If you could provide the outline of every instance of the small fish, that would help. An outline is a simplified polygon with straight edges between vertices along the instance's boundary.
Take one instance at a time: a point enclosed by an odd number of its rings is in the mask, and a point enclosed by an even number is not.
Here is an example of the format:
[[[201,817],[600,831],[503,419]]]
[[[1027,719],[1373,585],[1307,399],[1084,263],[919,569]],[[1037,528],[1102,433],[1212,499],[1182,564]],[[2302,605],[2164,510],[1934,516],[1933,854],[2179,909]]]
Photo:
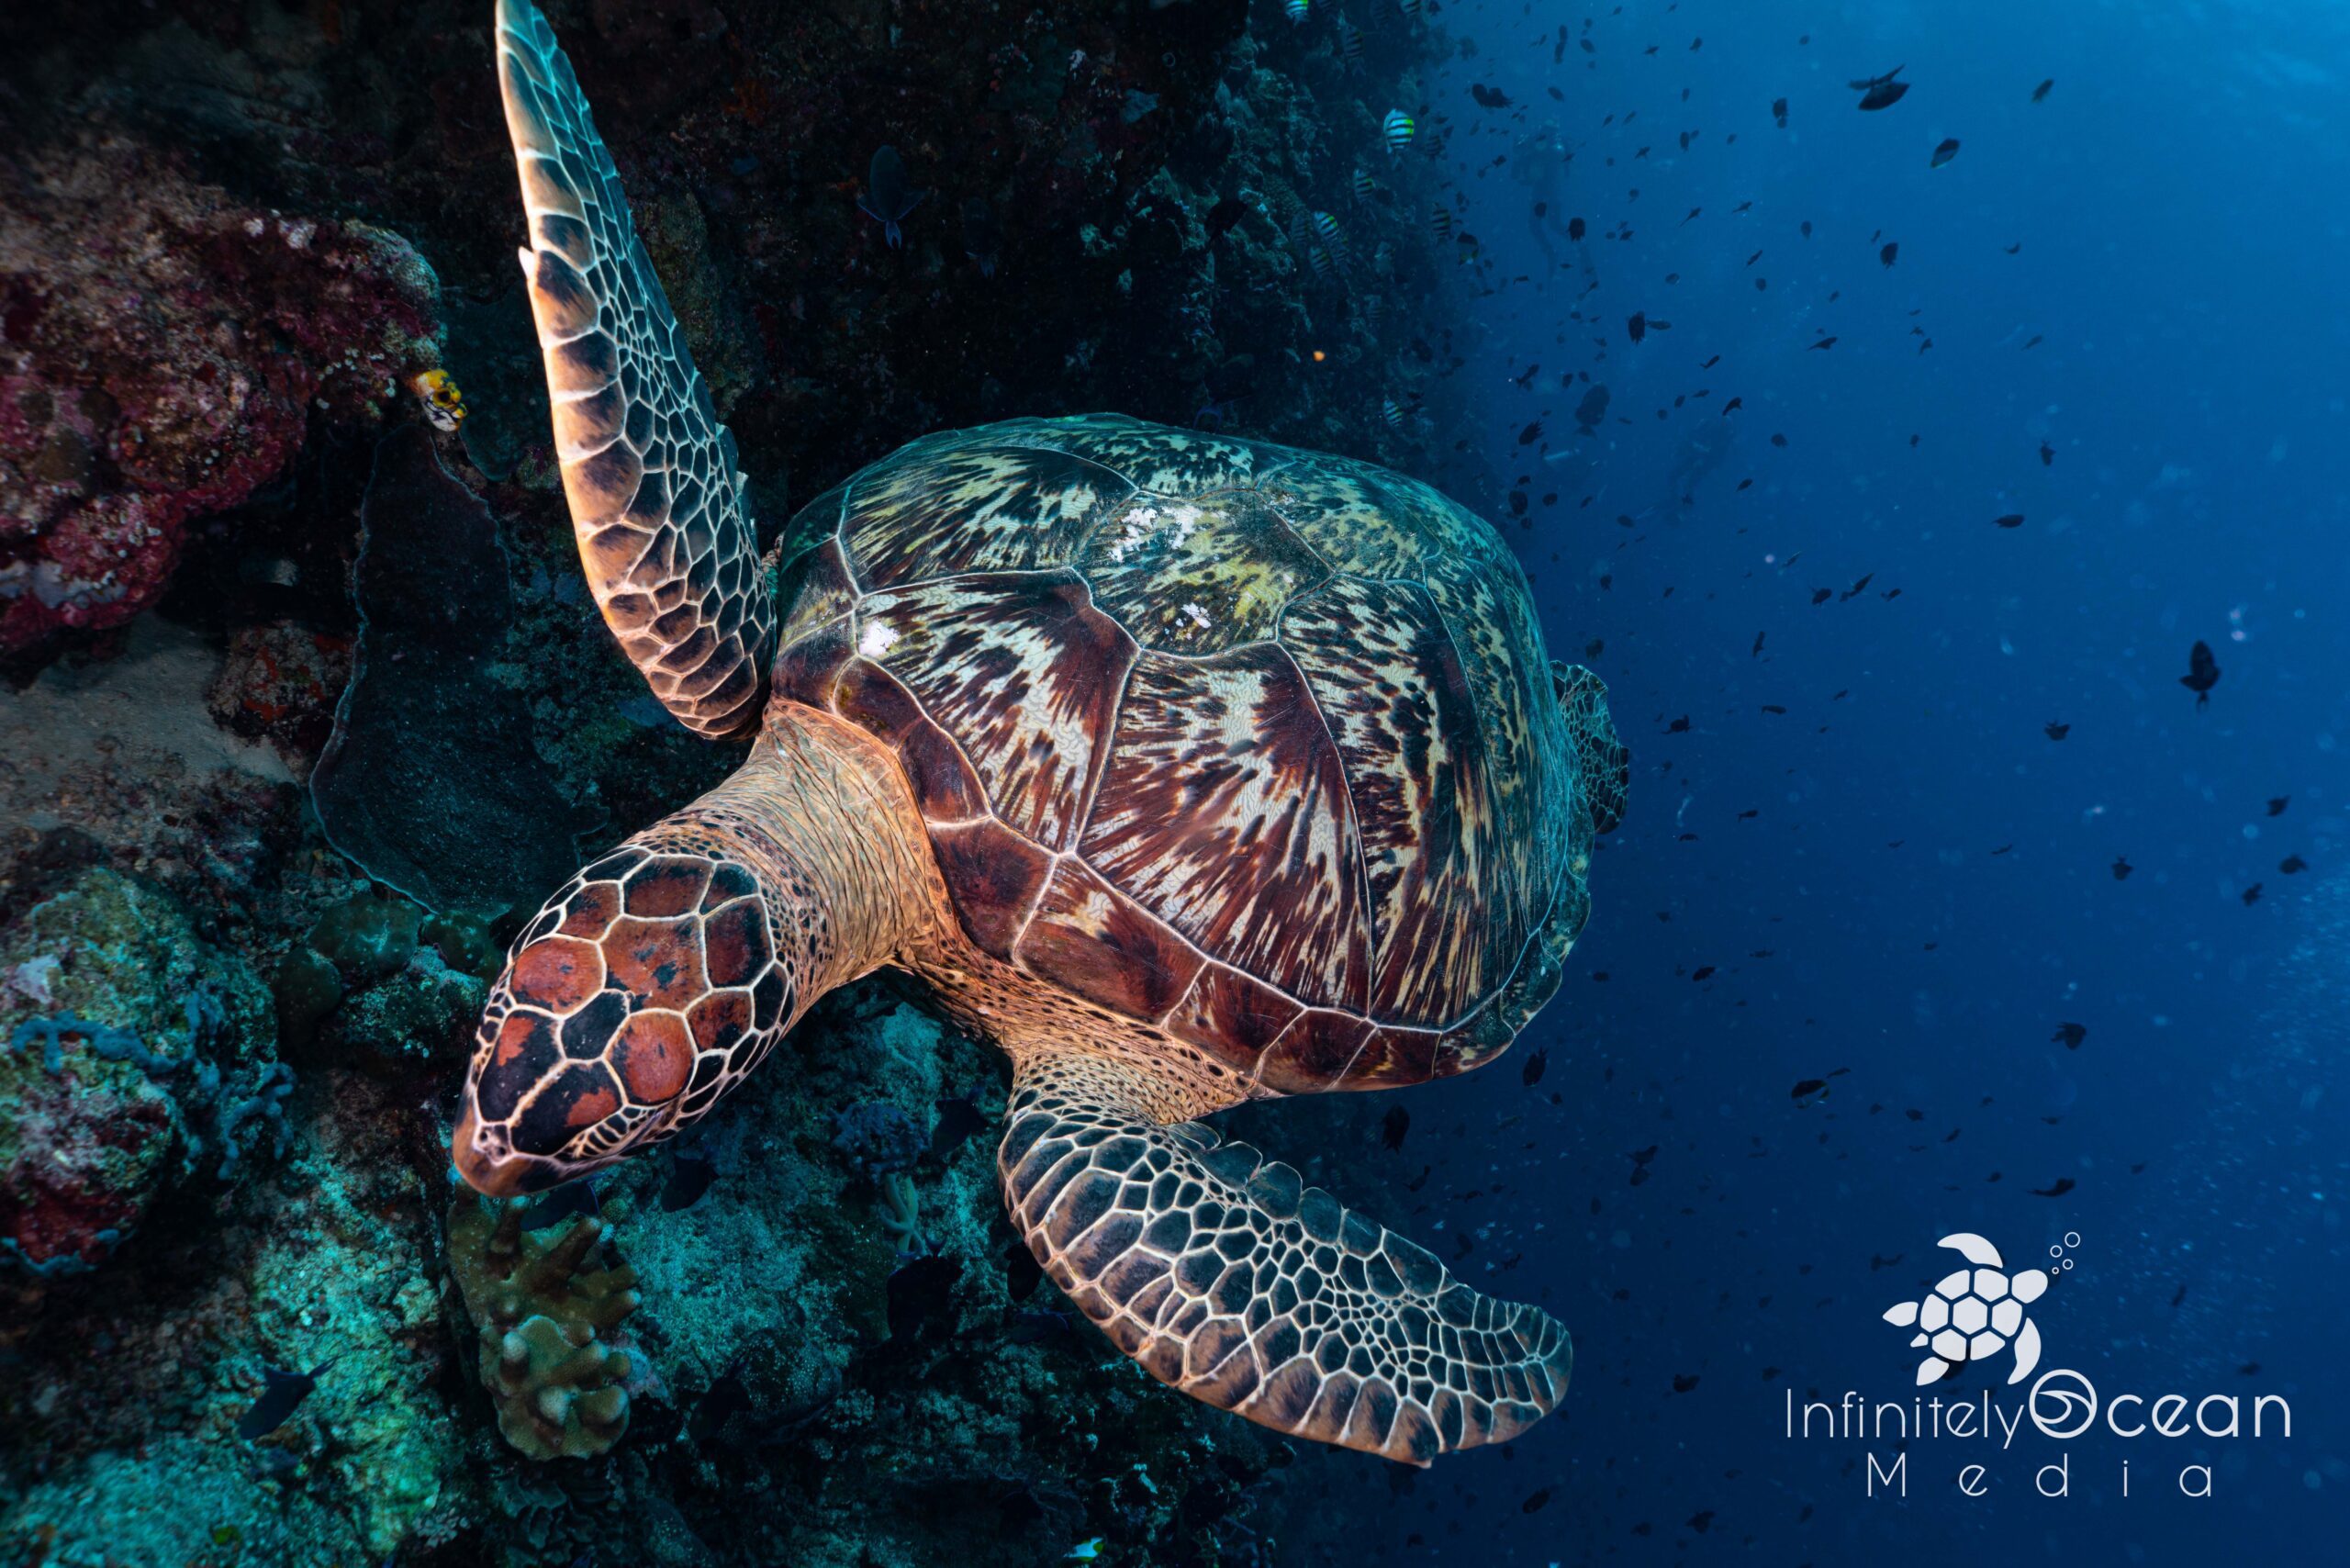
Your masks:
[[[1404,422],[1404,409],[1391,398],[1382,401],[1382,416],[1383,422],[1392,430],[1400,430]]]
[[[1636,312],[1627,320],[1627,331],[1630,342],[1637,344],[1642,342],[1648,330],[1648,320],[1643,312]]]
[[[271,1367],[264,1367],[265,1390],[236,1425],[236,1436],[247,1442],[263,1437],[280,1428],[316,1387],[319,1379],[330,1369],[337,1358],[330,1358],[308,1373],[292,1372]]]
[[[1285,0],[1284,14],[1292,24],[1302,24],[1307,20],[1311,11],[1311,0]]]
[[[1064,1555],[1064,1560],[1088,1562],[1096,1560],[1106,1539],[1097,1537],[1080,1543]]]
[[[2050,1187],[2043,1189],[2031,1189],[2032,1195],[2053,1198],[2061,1196],[2074,1190],[2076,1184],[2073,1178],[2059,1178]]]
[[[1898,242],[1888,241],[1879,250],[1879,259],[1882,265],[1888,269],[1895,265],[1898,252]]]
[[[1205,225],[1211,236],[1219,236],[1230,230],[1248,210],[1246,203],[1235,198],[1227,197],[1219,200],[1211,207],[1205,217]]]
[[[1849,87],[1864,94],[1858,106],[1863,112],[1881,110],[1898,101],[1908,91],[1908,84],[1894,80],[1903,67],[1897,66],[1881,76],[1847,83]]]
[[[1425,6],[1425,0],[1397,0],[1398,8],[1407,18],[1417,19],[1422,16]]]
[[[1509,106],[1512,101],[1506,93],[1502,90],[1481,84],[1472,84],[1471,90],[1472,97],[1481,106],[1488,108],[1498,108]]]
[[[1007,1338],[1014,1344],[1035,1344],[1073,1335],[1073,1325],[1068,1314],[1052,1310],[1017,1312],[1007,1332]]]
[[[2071,726],[2068,722],[2050,722],[2043,726],[2043,732],[2051,742],[2061,742],[2068,735]]]
[[[2275,817],[2283,814],[2289,803],[2290,796],[2271,798],[2266,801],[2266,816]]]
[[[1958,153],[1961,144],[1957,139],[1944,139],[1935,149],[1930,156],[1930,168],[1939,169],[1953,161]]]
[[[2277,868],[2279,873],[2287,876],[2297,875],[2308,868],[2306,861],[2298,855],[2291,855],[2279,862]]]
[[[1359,166],[1353,170],[1350,183],[1353,193],[1359,200],[1370,200],[1379,189],[1376,180],[1368,171]]]
[[[1430,217],[1430,230],[1435,238],[1441,241],[1451,240],[1455,230],[1455,221],[1451,211],[1439,203],[1432,207]]]
[[[2032,91],[2031,101],[2036,104],[2043,101],[2053,88],[2053,79],[2044,79]]]
[[[930,1153],[942,1159],[949,1157],[972,1137],[985,1129],[988,1120],[968,1096],[959,1096],[934,1102],[940,1116],[931,1134]]]
[[[1351,63],[1361,61],[1365,48],[1365,35],[1341,15],[1335,21],[1337,52],[1340,58]]]
[[[687,1423],[688,1435],[699,1444],[719,1438],[731,1418],[752,1406],[748,1389],[739,1372],[739,1363],[728,1370],[711,1383],[696,1405]]]
[[[1414,118],[1400,109],[1390,109],[1382,122],[1382,132],[1385,143],[1391,153],[1398,152],[1412,141],[1416,134],[1416,127]]]
[[[977,264],[983,277],[992,278],[995,274],[1002,241],[1002,232],[990,204],[982,198],[973,197],[964,202],[961,212],[966,256]]]
[[[2039,452],[2043,466],[2052,466],[2055,454],[2053,449],[2044,441],[2040,445]]]
[[[2221,677],[2221,670],[2208,644],[2198,640],[2190,651],[2190,668],[2188,674],[2179,678],[2179,683],[2197,694],[2199,710],[2208,704],[2209,694]]]
[[[2249,907],[2255,903],[2262,895],[2264,883],[2255,882],[2244,890],[2239,896],[2244,905]]]
[[[1539,1082],[1547,1068],[1547,1050],[1536,1049],[1528,1054],[1521,1073],[1522,1083],[1527,1087],[1532,1087]]]
[[[1572,242],[1579,242],[1583,241],[1587,231],[1586,220],[1580,217],[1570,218],[1568,228],[1568,235]]]
[[[1770,107],[1777,129],[1786,129],[1788,124],[1788,99],[1783,96],[1774,100]]]
[[[1313,230],[1326,242],[1332,256],[1343,263],[1348,252],[1343,230],[1337,219],[1326,211],[1315,210],[1312,215]]]
[[[1381,1132],[1382,1146],[1390,1151],[1401,1151],[1410,1125],[1410,1115],[1407,1108],[1398,1105],[1390,1109],[1382,1120]]]
[[[420,373],[408,383],[419,398],[428,420],[435,429],[446,432],[456,431],[467,414],[461,389],[446,370],[436,368]]]
[[[925,190],[911,190],[903,161],[893,146],[884,144],[870,159],[866,194],[858,199],[859,209],[883,225],[886,242],[892,250],[902,246],[901,221],[930,194]]]
[[[664,1212],[679,1212],[690,1207],[701,1198],[714,1182],[716,1171],[714,1164],[704,1157],[679,1153],[672,1162],[672,1174],[659,1194],[658,1203]]]
[[[1791,1098],[1800,1101],[1807,1101],[1815,1096],[1824,1097],[1828,1086],[1823,1079],[1807,1079],[1796,1083],[1791,1092]]]
[[[886,1281],[886,1318],[892,1339],[912,1339],[934,1320],[952,1318],[952,1292],[961,1271],[961,1263],[954,1258],[934,1254],[912,1260],[893,1271]]]
[[[2061,1022],[2050,1038],[2052,1043],[2061,1043],[2068,1049],[2078,1049],[2086,1038],[2087,1031],[2085,1025],[2072,1022]]]
[[[1995,519],[1995,526],[2003,529],[2013,529],[2020,528],[2025,521],[2024,514],[2004,514]]]
[[[547,1228],[576,1215],[595,1215],[599,1211],[599,1203],[592,1176],[566,1183],[554,1189],[522,1212],[520,1223],[524,1231],[536,1231]]]
[[[2135,868],[2127,861],[2126,857],[2117,857],[2110,868],[2113,878],[2118,881],[2126,880]]]

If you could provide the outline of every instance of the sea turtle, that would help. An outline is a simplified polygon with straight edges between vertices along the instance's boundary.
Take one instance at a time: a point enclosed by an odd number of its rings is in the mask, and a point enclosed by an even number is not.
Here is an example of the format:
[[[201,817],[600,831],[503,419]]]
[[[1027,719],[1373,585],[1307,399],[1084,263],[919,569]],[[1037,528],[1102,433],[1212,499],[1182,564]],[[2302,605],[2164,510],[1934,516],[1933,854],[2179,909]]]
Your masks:
[[[670,713],[706,737],[756,736],[731,779],[584,868],[520,935],[485,1010],[452,1148],[459,1172],[493,1195],[543,1190],[699,1121],[822,993],[886,963],[928,981],[946,1014],[1009,1055],[1014,1080],[998,1164],[1012,1220],[1047,1273],[1113,1341],[1163,1383],[1281,1431],[1425,1464],[1437,1453],[1511,1438],[1558,1404],[1572,1364],[1568,1333],[1541,1310],[1483,1297],[1419,1248],[1195,1119],[1253,1098],[1412,1084],[1490,1061],[1552,994],[1585,914],[1592,844],[1621,813],[1627,769],[1596,677],[1547,661],[1524,577],[1494,531],[1427,487],[1360,463],[1108,417],[1022,419],[919,440],[807,505],[763,564],[735,456],[643,251],[571,70],[530,0],[499,0],[496,43],[532,243],[521,255],[552,391],[555,441],[584,568],[604,619]]]
[[[1958,1270],[1944,1277],[1922,1301],[1898,1304],[1882,1315],[1887,1323],[1919,1329],[1911,1347],[1930,1350],[1918,1369],[1917,1383],[1920,1387],[1953,1374],[1962,1364],[1993,1357],[2013,1341],[2014,1363],[2007,1381],[2011,1384],[2024,1381],[2038,1364],[2042,1343],[2037,1327],[2023,1316],[2023,1309],[2046,1292],[2052,1275],[2037,1268],[2009,1277],[1999,1252],[1987,1239],[1972,1233],[1956,1233],[1941,1239],[1936,1245],[1960,1252],[1974,1268]]]

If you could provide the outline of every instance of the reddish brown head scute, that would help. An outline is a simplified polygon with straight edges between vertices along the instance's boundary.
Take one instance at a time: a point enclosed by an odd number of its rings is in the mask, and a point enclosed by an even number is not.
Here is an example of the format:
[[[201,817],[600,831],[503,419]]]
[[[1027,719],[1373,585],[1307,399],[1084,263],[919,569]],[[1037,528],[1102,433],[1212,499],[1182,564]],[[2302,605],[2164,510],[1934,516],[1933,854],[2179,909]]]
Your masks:
[[[485,1011],[454,1148],[460,1168],[473,1185],[495,1193],[538,1190],[610,1159],[699,1115],[755,1063],[792,1013],[789,975],[777,957],[760,886],[748,869],[711,854],[657,852],[632,845],[588,868],[547,906],[516,946]]]
[[[786,551],[776,696],[844,717],[895,749],[964,934],[981,950],[1115,1015],[1148,1025],[1213,1074],[1251,1092],[1387,1087],[1460,1070],[1495,1056],[1556,989],[1562,958],[1584,922],[1593,834],[1621,810],[1624,766],[1596,677],[1552,674],[1522,574],[1492,529],[1424,486],[1360,463],[1103,417],[1002,423],[926,439],[862,472],[802,512]]]

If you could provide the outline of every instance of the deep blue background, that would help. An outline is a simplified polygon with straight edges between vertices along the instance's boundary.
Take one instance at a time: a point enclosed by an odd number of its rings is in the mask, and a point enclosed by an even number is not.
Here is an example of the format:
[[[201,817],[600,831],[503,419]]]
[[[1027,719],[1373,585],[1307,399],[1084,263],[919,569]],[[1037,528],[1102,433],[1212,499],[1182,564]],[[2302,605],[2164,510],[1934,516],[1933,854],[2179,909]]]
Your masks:
[[[1414,1094],[1393,1191],[1341,1194],[1396,1218],[1483,1287],[1546,1300],[1575,1330],[1580,1360],[1565,1413],[1505,1451],[1460,1456],[1416,1478],[1315,1464],[1296,1484],[1344,1522],[1342,1547],[1300,1540],[1300,1562],[2207,1562],[2244,1551],[2338,1561],[2350,1515],[2342,1323],[2350,898],[2344,811],[2350,725],[2350,541],[2344,377],[2350,9],[2322,4],[1713,1],[1599,6],[1449,4],[1432,21],[1472,46],[1428,83],[1423,133],[1481,250],[1459,273],[1484,336],[1463,369],[1475,420],[1429,431],[1422,471],[1465,489],[1481,464],[1529,478],[1527,528],[1481,490],[1534,575],[1552,652],[1599,670],[1634,759],[1631,813],[1595,866],[1595,913],[1558,1000],[1501,1065]],[[2077,1266],[2035,1311],[2046,1353],[2114,1392],[2287,1395],[2290,1439],[2076,1440],[2068,1500],[2032,1495],[2046,1442],[1914,1444],[1907,1503],[1863,1495],[1862,1444],[1783,1437],[1785,1391],[1908,1400],[1918,1355],[1879,1315],[1958,1264],[1937,1238],[1980,1231],[2021,1269],[2077,1231]],[[1549,269],[1504,156],[1549,118],[1572,153],[1561,206],[1587,221],[1593,292],[1572,246]],[[1843,84],[1900,64],[1913,91],[1879,114]],[[2199,638],[2223,670],[2207,708],[2177,682]],[[1573,434],[1583,372],[1613,396],[1596,437]],[[2005,1357],[1936,1392],[2008,1391]],[[2182,1501],[2177,1469],[2211,1463],[2215,1496]],[[1984,1462],[1991,1495],[1962,1499],[1950,1478]],[[1691,485],[1674,476],[1699,445],[1721,450]],[[1525,1087],[1523,1056],[1547,1047],[1548,1075]],[[1480,108],[1470,84],[1502,88],[1513,107]],[[1633,346],[1632,312],[1672,323]],[[2077,1051],[2050,1040],[2066,1020],[2088,1029]],[[1818,1101],[1790,1090],[1844,1069]]]

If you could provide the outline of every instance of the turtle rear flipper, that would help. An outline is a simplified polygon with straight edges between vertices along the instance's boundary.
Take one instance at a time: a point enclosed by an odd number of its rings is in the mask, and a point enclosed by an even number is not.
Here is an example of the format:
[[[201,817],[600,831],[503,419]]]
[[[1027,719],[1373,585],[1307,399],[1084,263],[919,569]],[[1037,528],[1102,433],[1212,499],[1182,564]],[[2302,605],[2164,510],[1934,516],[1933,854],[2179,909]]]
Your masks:
[[[1628,753],[1619,740],[1606,704],[1607,688],[1598,676],[1585,667],[1553,659],[1551,668],[1557,699],[1565,713],[1595,831],[1603,834],[1612,832],[1621,823],[1628,795]]]
[[[549,383],[555,442],[584,570],[604,619],[663,705],[687,727],[711,738],[743,732],[757,722],[775,638],[775,617],[732,437],[722,425],[633,224],[613,165],[569,64],[532,0],[498,0],[496,30],[502,95],[530,226],[531,248],[520,252]]]
[[[1296,1171],[1193,1123],[1160,1126],[1146,1114],[1151,1085],[1099,1058],[1049,1058],[1023,1065],[998,1161],[1013,1221],[1046,1272],[1108,1336],[1157,1379],[1202,1400],[1281,1431],[1425,1467],[1439,1453],[1510,1439],[1550,1411],[1565,1394],[1572,1346],[1565,1328],[1539,1308],[1488,1298],[1452,1278],[1435,1256],[1303,1183]]]

